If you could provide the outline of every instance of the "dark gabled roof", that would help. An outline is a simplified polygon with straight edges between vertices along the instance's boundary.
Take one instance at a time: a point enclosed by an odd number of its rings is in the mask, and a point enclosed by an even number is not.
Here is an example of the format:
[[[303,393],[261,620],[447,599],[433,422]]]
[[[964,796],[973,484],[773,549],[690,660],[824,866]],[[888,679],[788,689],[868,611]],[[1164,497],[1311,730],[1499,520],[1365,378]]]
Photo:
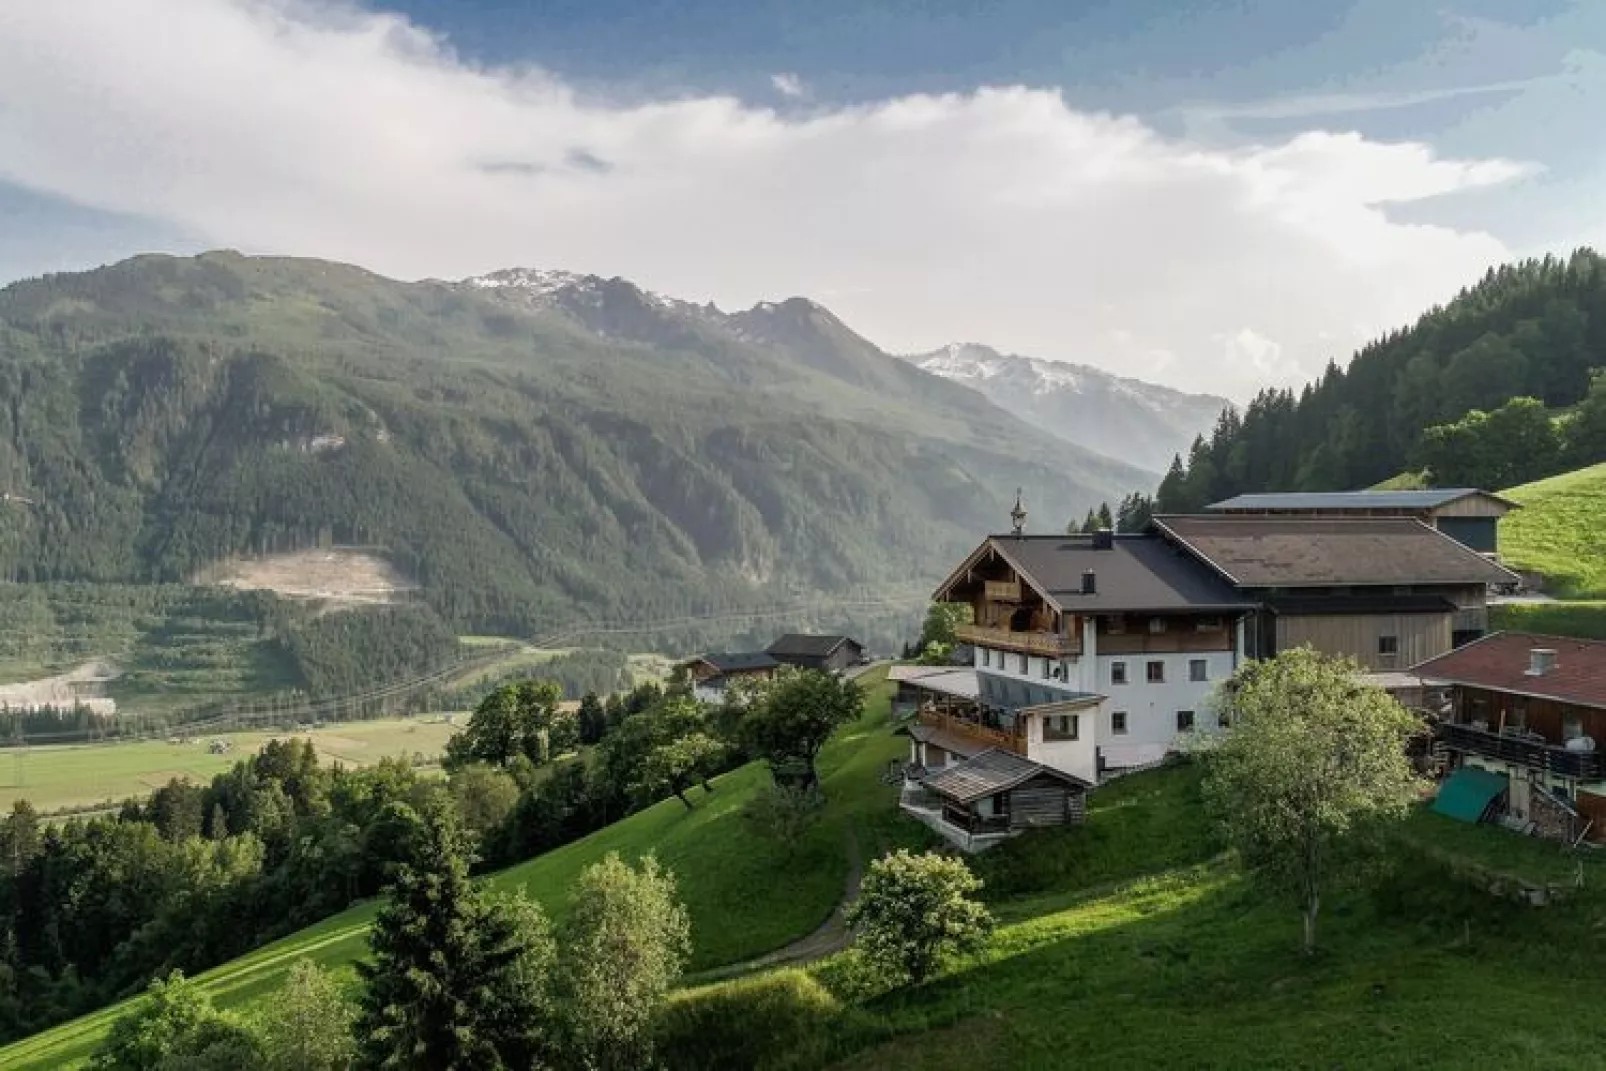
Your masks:
[[[1331,510],[1335,511],[1388,509],[1397,510],[1427,510],[1437,508],[1462,498],[1475,495],[1487,497],[1509,508],[1519,508],[1517,503],[1478,488],[1446,488],[1436,489],[1390,491],[1249,493],[1211,504],[1205,509],[1212,512],[1244,510]]]
[[[999,792],[1007,791],[1040,775],[1046,775],[1084,789],[1091,787],[1089,782],[1070,774],[1029,760],[1010,752],[995,748],[980,753],[962,762],[931,773],[922,783],[923,787],[962,804]]]
[[[706,663],[714,667],[719,673],[726,673],[775,669],[780,664],[766,652],[737,652],[735,653],[718,653],[706,654],[692,660]]]
[[[766,649],[769,654],[779,657],[800,657],[823,658],[828,657],[845,643],[861,646],[846,636],[834,635],[785,634],[775,641]]]
[[[1606,709],[1606,642],[1520,632],[1497,632],[1413,667],[1412,672],[1426,679],[1549,699],[1584,706]],[[1542,676],[1528,675],[1532,650],[1538,648],[1556,651],[1555,665]]]
[[[1230,515],[1161,516],[1153,519],[1154,528],[1187,549],[1239,588],[1277,588],[1427,584],[1460,585],[1515,583],[1518,577],[1414,517],[1316,517]]]
[[[949,753],[968,758],[991,746],[973,738],[916,722],[907,725],[895,731],[894,735],[905,734],[920,742],[933,744]]]
[[[1152,535],[1116,535],[1108,549],[1095,549],[1091,535],[1021,536],[990,536],[940,587],[934,597],[939,602],[951,588],[964,581],[966,572],[990,550],[1001,556],[1052,604],[1064,612],[1225,611],[1251,608],[1255,605],[1190,556]],[[1090,596],[1081,594],[1084,571],[1094,572],[1096,592]]]

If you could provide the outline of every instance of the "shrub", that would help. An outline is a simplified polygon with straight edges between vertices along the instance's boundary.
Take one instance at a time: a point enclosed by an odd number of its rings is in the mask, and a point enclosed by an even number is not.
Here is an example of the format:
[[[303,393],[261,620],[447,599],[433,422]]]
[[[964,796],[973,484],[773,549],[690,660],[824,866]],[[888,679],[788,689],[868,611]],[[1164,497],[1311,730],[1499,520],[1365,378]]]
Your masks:
[[[963,860],[928,852],[919,856],[904,849],[874,861],[865,876],[859,896],[847,913],[847,922],[855,932],[862,955],[892,976],[919,984],[936,972],[946,954],[975,950],[991,931],[993,920],[985,907],[971,898],[982,886]]]
[[[668,1071],[748,1071],[753,1068],[774,1071],[822,1066],[826,1062],[833,1024],[842,1013],[842,1006],[822,984],[803,971],[794,968],[679,993],[667,1004],[659,1024],[658,1055]]]

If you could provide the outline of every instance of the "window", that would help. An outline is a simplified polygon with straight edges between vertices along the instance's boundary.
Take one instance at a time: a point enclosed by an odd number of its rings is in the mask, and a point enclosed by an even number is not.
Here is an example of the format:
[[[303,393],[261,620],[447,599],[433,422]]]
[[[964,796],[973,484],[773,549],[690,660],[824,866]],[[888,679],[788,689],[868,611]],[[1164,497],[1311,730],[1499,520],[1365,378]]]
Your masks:
[[[1123,711],[1112,712],[1112,733],[1119,735],[1123,735],[1127,733],[1127,713]]]
[[[1020,675],[1029,675],[1029,657],[1023,653],[1018,656],[1019,670]]]
[[[1396,655],[1398,652],[1398,638],[1394,635],[1382,635],[1378,637],[1378,653],[1381,655]]]
[[[1053,675],[1053,663],[1051,659],[1045,657],[1042,661],[1042,677],[1049,680]]]
[[[1126,630],[1126,624],[1124,615],[1113,615],[1107,619],[1108,621],[1108,630],[1110,634],[1124,634]]]
[[[1128,683],[1127,672],[1127,664],[1123,661],[1115,661],[1111,663],[1110,672],[1111,685],[1124,685]]]
[[[1183,710],[1177,712],[1176,718],[1177,728],[1179,732],[1191,730],[1194,725],[1195,716],[1193,711],[1189,710]]]
[[[982,647],[980,650],[981,663],[983,667],[990,667],[991,663],[991,650]]]
[[[1165,632],[1167,628],[1167,621],[1163,618],[1156,617],[1149,620],[1149,632],[1152,634],[1160,634]]]
[[[1230,728],[1230,714],[1224,712],[1218,712],[1217,717],[1218,727],[1224,730]]]
[[[1165,680],[1164,665],[1163,661],[1148,661],[1146,669],[1148,683],[1164,683]]]
[[[1079,714],[1049,716],[1045,718],[1043,738],[1045,742],[1054,741],[1076,741],[1079,737]]]
[[[1219,631],[1225,626],[1222,618],[1218,616],[1210,616],[1198,618],[1195,624],[1196,631],[1203,632]]]
[[[1189,664],[1190,682],[1204,682],[1208,680],[1208,665],[1206,659],[1192,659]]]

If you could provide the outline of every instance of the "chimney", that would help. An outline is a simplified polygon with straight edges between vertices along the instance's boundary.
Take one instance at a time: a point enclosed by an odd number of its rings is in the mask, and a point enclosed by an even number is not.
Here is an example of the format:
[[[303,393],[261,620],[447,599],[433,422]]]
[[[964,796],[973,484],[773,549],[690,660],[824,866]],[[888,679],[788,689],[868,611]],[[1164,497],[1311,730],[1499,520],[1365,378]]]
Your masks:
[[[1082,575],[1081,594],[1086,595],[1091,595],[1096,594],[1096,573],[1092,570],[1085,570]]]
[[[1547,648],[1532,648],[1530,652],[1530,664],[1525,674],[1529,676],[1542,677],[1553,671],[1556,667],[1556,650]]]
[[[1093,533],[1092,546],[1093,550],[1108,550],[1113,549],[1113,531],[1108,528],[1099,528]]]

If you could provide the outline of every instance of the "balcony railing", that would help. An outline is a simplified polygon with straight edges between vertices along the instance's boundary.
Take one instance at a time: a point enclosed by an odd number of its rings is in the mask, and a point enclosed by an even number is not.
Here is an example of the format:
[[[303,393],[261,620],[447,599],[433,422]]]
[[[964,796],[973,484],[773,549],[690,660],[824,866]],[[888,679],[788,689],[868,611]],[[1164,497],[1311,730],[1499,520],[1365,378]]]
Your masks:
[[[1017,580],[1010,581],[984,581],[984,596],[987,601],[994,602],[1020,602],[1022,598],[1022,584]]]
[[[997,746],[1023,756],[1027,754],[1027,742],[1024,733],[984,724],[977,720],[927,709],[923,709],[920,714],[920,720],[923,724],[957,734],[991,746]]]
[[[1007,833],[1010,829],[1010,819],[1008,815],[993,815],[983,816],[951,804],[945,804],[942,811],[942,820],[948,824],[974,835],[998,833]]]
[[[1054,658],[1077,654],[1081,651],[1079,639],[1044,631],[1019,631],[974,625],[966,625],[956,628],[956,637],[959,642],[984,647],[1010,650]]]
[[[1439,726],[1440,739],[1451,749],[1471,752],[1510,763],[1572,779],[1596,780],[1606,777],[1606,756],[1599,752],[1569,750],[1563,747],[1526,739],[1519,736],[1492,732],[1457,723],[1444,723]]]

